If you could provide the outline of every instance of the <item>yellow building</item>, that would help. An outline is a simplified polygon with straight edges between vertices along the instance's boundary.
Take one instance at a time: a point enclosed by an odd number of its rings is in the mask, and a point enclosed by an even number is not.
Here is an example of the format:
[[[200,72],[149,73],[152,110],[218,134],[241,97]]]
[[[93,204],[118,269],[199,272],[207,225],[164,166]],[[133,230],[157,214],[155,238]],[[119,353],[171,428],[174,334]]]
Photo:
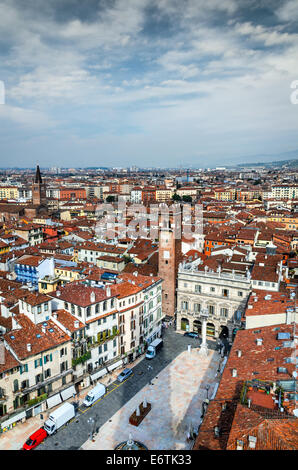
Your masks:
[[[18,188],[16,187],[0,187],[0,199],[18,199],[19,195]]]
[[[175,192],[171,189],[168,189],[164,188],[162,189],[157,189],[156,192],[156,201],[159,202],[165,202],[169,201],[174,193]]]
[[[230,188],[226,189],[215,189],[214,192],[214,197],[219,200],[224,201],[234,200],[235,198],[236,192],[235,188]]]
[[[296,230],[298,227],[298,217],[294,217],[289,215],[282,214],[278,215],[276,214],[267,218],[267,221],[273,222],[277,222],[285,225],[285,229],[290,230]]]
[[[80,279],[80,274],[78,270],[75,269],[77,268],[65,266],[61,266],[59,267],[55,267],[55,276],[57,276],[58,277],[60,281],[64,281],[64,283],[68,282],[72,282],[76,280]]]

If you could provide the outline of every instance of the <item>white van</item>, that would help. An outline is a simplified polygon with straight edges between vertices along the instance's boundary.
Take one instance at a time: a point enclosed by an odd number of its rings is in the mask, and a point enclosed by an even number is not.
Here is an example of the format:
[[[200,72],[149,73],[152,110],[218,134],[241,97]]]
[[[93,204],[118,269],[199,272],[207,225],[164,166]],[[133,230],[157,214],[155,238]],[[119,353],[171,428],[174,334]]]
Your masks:
[[[94,388],[90,390],[86,396],[84,402],[83,400],[83,405],[87,407],[91,406],[94,403],[101,397],[106,394],[106,388],[104,384],[98,383],[97,384]]]

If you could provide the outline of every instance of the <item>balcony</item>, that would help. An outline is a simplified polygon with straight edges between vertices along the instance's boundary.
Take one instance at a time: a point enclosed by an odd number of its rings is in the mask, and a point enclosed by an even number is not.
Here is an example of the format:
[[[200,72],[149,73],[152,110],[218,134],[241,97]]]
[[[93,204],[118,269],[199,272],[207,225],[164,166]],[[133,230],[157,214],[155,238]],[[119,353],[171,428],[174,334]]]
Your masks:
[[[32,386],[27,386],[21,389],[22,394],[25,394],[30,393],[57,380],[68,374],[73,372],[73,369],[71,368],[56,375],[38,383]]]
[[[87,346],[89,350],[102,345],[108,341],[110,341],[114,339],[115,337],[120,335],[120,331],[118,330],[117,329],[114,333],[110,333],[110,334],[101,338],[100,338],[98,333],[97,338],[96,340],[94,335],[94,337],[88,337],[87,340]]]

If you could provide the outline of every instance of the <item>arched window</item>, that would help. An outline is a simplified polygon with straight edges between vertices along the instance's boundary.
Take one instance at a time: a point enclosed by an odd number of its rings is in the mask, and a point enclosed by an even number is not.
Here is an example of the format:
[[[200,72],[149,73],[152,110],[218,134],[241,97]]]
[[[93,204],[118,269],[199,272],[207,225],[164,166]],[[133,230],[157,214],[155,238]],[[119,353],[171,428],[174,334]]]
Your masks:
[[[107,310],[107,301],[104,301],[103,304],[103,311]]]
[[[99,304],[96,304],[95,308],[95,312],[98,313],[99,313]]]
[[[87,317],[91,316],[91,308],[92,307],[88,306],[86,311],[86,315]]]

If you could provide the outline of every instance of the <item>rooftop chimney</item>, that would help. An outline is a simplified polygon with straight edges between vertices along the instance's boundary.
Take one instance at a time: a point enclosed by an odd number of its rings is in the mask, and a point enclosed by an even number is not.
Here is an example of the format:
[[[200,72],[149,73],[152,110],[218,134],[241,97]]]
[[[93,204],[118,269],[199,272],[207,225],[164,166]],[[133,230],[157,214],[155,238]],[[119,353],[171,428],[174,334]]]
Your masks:
[[[232,377],[236,377],[237,375],[237,369],[232,369]]]
[[[237,351],[237,356],[240,357],[241,357],[242,353],[242,351],[240,350]]]
[[[30,353],[31,349],[31,344],[29,343],[27,343],[27,351],[29,351]]]
[[[46,327],[44,326],[42,326],[42,332],[45,333],[46,333]]]
[[[258,346],[261,346],[262,344],[262,340],[263,342],[262,338],[257,338],[256,342]]]
[[[79,321],[77,320],[75,321],[74,322],[74,326],[75,328],[79,328]]]

